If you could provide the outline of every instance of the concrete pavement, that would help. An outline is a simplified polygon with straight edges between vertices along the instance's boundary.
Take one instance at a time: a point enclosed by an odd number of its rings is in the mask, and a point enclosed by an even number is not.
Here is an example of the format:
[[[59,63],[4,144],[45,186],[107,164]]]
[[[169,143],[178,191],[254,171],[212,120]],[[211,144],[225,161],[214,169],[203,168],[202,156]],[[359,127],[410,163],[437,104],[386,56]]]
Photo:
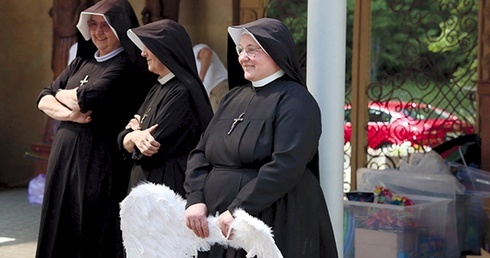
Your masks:
[[[41,205],[29,203],[27,190],[26,186],[21,188],[0,188],[0,258],[33,258],[35,255],[41,209]]]
[[[36,249],[41,209],[41,205],[29,203],[28,198],[27,188],[0,188],[0,258],[34,258]],[[490,257],[490,255],[482,250],[482,256],[466,256],[469,257]]]

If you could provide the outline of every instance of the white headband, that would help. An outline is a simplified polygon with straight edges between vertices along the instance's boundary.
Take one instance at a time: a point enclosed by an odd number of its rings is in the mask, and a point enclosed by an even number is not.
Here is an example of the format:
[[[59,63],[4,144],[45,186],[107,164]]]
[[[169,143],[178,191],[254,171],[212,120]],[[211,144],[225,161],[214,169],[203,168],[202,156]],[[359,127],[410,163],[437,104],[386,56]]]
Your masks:
[[[76,26],[84,38],[84,39],[88,41],[91,37],[90,35],[90,31],[88,25],[88,21],[91,19],[92,15],[98,15],[104,17],[104,19],[111,29],[118,39],[119,40],[120,40],[115,30],[111,25],[105,16],[105,15],[99,13],[85,12],[81,12],[79,20]]]
[[[143,43],[137,35],[130,29],[127,32],[127,34],[130,40],[142,51],[143,51],[145,47]]]
[[[249,34],[264,52],[268,55],[267,51],[265,50],[252,33],[247,30],[246,28],[240,27],[228,27],[228,32],[231,37],[236,45],[239,45],[241,36],[244,34]]]

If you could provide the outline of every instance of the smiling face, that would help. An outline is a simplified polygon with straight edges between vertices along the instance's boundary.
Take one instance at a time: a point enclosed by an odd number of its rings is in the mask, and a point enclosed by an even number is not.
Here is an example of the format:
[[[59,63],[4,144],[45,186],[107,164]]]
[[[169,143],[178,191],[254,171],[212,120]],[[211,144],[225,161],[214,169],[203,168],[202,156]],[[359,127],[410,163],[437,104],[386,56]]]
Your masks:
[[[265,78],[271,75],[276,72],[280,69],[273,59],[262,49],[261,49],[257,42],[253,39],[251,35],[247,34],[243,34],[240,39],[239,46],[245,49],[248,47],[251,47],[257,49],[256,54],[249,57],[244,49],[239,55],[239,59],[238,60],[244,71],[244,76],[246,80],[253,81],[257,81]]]
[[[110,26],[105,20],[103,16],[99,15],[92,15],[91,19],[88,21],[88,25],[92,41],[99,51],[99,56],[103,56],[120,47],[121,45],[119,40],[112,30]]]
[[[147,48],[145,47],[142,52],[141,55],[146,58],[146,59],[148,66],[148,70],[154,73],[159,75],[160,78],[163,77],[169,73],[170,71],[151,51]]]

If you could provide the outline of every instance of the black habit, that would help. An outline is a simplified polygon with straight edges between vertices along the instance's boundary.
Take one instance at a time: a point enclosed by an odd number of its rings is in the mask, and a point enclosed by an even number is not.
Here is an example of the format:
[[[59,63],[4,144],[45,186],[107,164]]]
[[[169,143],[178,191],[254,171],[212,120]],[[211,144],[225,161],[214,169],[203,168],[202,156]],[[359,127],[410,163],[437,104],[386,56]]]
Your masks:
[[[151,135],[160,143],[160,148],[157,153],[149,157],[144,155],[135,147],[134,153],[128,153],[123,146],[123,139],[132,129],[125,130],[120,133],[118,139],[119,147],[126,157],[131,157],[134,162],[132,170],[130,188],[142,182],[150,182],[160,184],[164,184],[182,196],[186,195],[183,186],[185,176],[186,164],[189,153],[197,144],[201,135],[207,126],[213,114],[204,86],[198,76],[191,41],[185,29],[179,24],[171,20],[160,20],[129,31],[127,35],[142,49],[147,48],[176,76],[163,84],[158,83],[152,88],[138,112],[141,123],[141,131],[157,124],[159,125]]]
[[[198,145],[189,157],[186,174],[185,189],[187,193],[187,207],[197,203],[206,203],[210,215],[241,208],[271,226],[276,244],[285,258],[333,258],[338,257],[334,236],[326,203],[317,178],[318,174],[317,156],[319,139],[321,134],[321,118],[319,108],[315,100],[307,90],[296,57],[294,44],[287,28],[281,22],[271,19],[261,19],[238,27],[247,29],[286,74],[262,87],[254,87],[250,84],[233,88],[222,100],[218,109]],[[244,258],[247,254],[242,250],[226,249],[216,245],[207,253],[200,253],[198,257],[223,258]],[[241,75],[232,74],[235,79]]]
[[[123,160],[119,152],[116,139],[118,134],[135,112],[147,93],[151,85],[146,82],[155,78],[144,69],[133,50],[124,48],[129,40],[126,34],[127,29],[138,26],[136,17],[129,3],[125,0],[101,1],[84,12],[104,14],[109,23],[116,31],[124,50],[108,60],[98,62],[94,57],[94,45],[81,39],[77,58],[47,87],[42,90],[36,102],[46,95],[55,95],[58,89],[77,89],[78,103],[82,112],[92,111],[90,123],[83,124],[67,121],[61,121],[53,140],[49,157],[36,258],[96,257],[105,258],[124,257],[119,218],[119,203],[125,196],[129,181],[130,163]]]

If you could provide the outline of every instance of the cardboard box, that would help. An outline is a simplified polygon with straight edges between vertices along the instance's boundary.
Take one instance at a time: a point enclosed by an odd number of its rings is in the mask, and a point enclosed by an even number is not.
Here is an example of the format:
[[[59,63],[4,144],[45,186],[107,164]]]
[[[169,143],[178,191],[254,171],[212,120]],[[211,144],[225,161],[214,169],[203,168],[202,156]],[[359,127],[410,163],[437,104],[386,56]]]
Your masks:
[[[416,252],[416,235],[415,231],[407,232],[391,232],[372,230],[360,228],[356,228],[355,233],[355,258],[378,257],[408,257]]]

